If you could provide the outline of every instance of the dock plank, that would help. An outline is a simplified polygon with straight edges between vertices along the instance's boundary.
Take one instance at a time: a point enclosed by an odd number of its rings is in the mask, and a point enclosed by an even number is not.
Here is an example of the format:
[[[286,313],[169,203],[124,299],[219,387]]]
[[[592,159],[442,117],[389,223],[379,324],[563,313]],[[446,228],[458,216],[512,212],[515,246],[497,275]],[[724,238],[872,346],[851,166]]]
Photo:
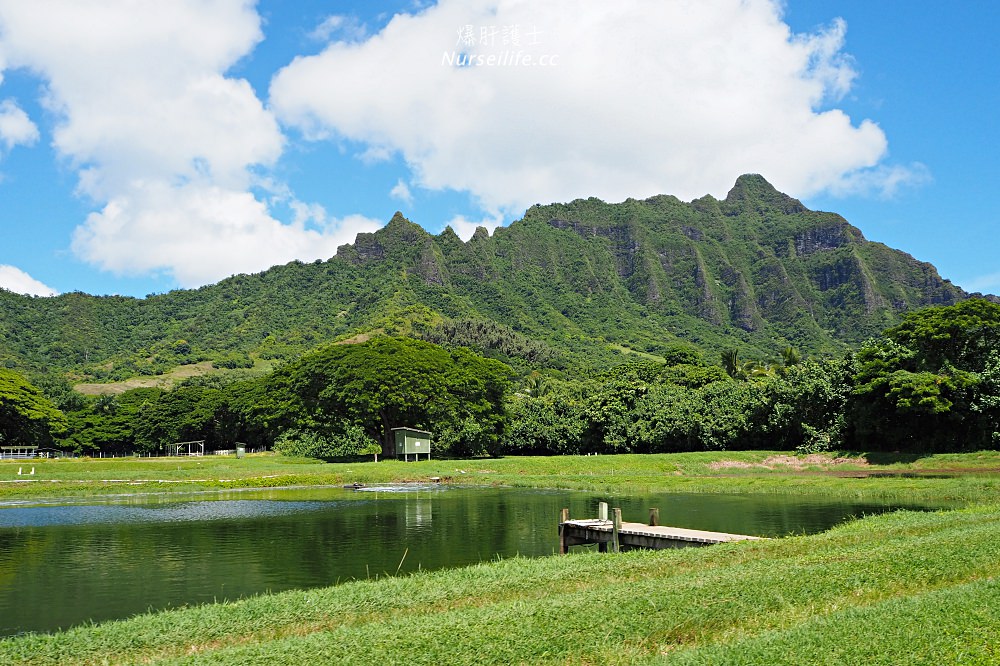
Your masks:
[[[642,523],[622,522],[619,531],[619,539],[625,548],[649,548],[658,549],[723,543],[748,540],[761,540],[758,536],[717,532],[668,526],[650,526]],[[591,544],[605,544],[612,540],[613,524],[611,520],[589,519],[569,520],[560,523],[559,530],[564,546]]]

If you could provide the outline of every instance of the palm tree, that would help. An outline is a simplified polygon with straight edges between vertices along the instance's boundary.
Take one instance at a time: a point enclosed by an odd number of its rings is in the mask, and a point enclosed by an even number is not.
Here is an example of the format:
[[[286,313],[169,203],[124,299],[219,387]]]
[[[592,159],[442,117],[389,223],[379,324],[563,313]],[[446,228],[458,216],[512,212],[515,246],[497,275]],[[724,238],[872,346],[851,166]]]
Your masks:
[[[781,353],[784,367],[788,368],[801,363],[802,362],[802,358],[798,351],[788,345]]]
[[[93,411],[100,413],[109,415],[114,414],[117,410],[118,404],[115,395],[101,395],[94,403]]]
[[[541,397],[551,392],[551,384],[550,380],[534,370],[525,380],[523,393],[528,396],[533,397]]]
[[[722,365],[729,376],[735,379],[742,375],[742,367],[740,362],[738,349],[734,348],[721,351]]]

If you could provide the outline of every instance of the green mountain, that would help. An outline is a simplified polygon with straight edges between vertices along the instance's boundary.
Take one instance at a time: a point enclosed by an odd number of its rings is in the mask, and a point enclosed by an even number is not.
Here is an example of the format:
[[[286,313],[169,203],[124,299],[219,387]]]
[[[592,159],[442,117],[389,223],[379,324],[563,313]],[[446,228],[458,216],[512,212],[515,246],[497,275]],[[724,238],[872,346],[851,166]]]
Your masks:
[[[593,198],[530,208],[522,219],[489,235],[482,228],[466,243],[449,228],[435,237],[397,213],[385,228],[341,247],[334,258],[309,264],[295,262],[252,275],[237,275],[210,286],[135,299],[71,293],[51,298],[24,297],[0,290],[0,364],[34,374],[59,373],[76,380],[106,380],[161,373],[177,365],[209,360],[222,367],[246,367],[262,359],[289,359],[324,343],[380,332],[413,335],[440,342],[466,345],[523,366],[594,368],[624,360],[631,353],[662,355],[684,342],[716,354],[723,348],[740,347],[742,357],[774,358],[787,345],[809,354],[835,353],[897,322],[900,312],[930,305],[952,304],[970,295],[939,276],[934,266],[870,240],[837,214],[807,210],[800,202],[777,191],[759,175],[740,176],[724,201],[708,196],[686,203],[668,195],[609,204]]]

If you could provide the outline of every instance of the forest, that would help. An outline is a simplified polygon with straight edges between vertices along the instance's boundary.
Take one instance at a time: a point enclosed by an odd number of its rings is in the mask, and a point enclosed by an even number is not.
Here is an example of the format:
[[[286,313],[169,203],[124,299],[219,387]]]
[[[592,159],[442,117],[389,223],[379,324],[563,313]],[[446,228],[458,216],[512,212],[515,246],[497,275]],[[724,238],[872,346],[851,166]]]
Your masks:
[[[740,348],[722,349],[713,356],[689,344],[671,343],[654,359],[638,358],[601,370],[574,373],[546,365],[542,354],[537,365],[515,368],[442,338],[439,344],[410,337],[383,335],[353,344],[326,344],[263,375],[240,370],[187,380],[172,389],[140,388],[113,395],[87,397],[58,382],[39,388],[17,371],[0,368],[0,445],[32,445],[84,455],[162,453],[175,441],[205,440],[207,450],[234,448],[237,443],[330,460],[384,452],[391,428],[405,426],[433,431],[437,454],[455,457],[519,455],[596,454],[765,449],[810,452],[830,450],[880,450],[913,453],[974,450],[1000,447],[1000,304],[974,297],[952,305],[923,308],[904,314],[901,322],[837,357],[813,359],[788,346],[770,362],[743,359]]]

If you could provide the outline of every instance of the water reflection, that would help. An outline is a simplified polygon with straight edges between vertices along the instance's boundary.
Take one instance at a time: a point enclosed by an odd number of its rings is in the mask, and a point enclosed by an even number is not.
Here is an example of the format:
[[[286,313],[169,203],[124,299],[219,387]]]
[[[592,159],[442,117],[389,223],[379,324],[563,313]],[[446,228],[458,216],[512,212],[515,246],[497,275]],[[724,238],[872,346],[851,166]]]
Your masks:
[[[885,505],[832,502],[827,499],[777,496],[679,495],[610,498],[567,491],[532,491],[501,489],[466,489],[437,486],[416,488],[322,489],[241,492],[185,501],[172,497],[141,505],[133,499],[117,504],[24,507],[0,509],[0,634],[48,630],[160,609],[296,588],[324,586],[353,579],[464,565],[502,557],[552,555],[557,549],[556,526],[560,508],[569,507],[574,517],[596,517],[598,501],[606,500],[623,509],[624,520],[645,521],[649,507],[660,507],[660,523],[708,530],[774,536],[824,530],[849,516],[886,511]]]

